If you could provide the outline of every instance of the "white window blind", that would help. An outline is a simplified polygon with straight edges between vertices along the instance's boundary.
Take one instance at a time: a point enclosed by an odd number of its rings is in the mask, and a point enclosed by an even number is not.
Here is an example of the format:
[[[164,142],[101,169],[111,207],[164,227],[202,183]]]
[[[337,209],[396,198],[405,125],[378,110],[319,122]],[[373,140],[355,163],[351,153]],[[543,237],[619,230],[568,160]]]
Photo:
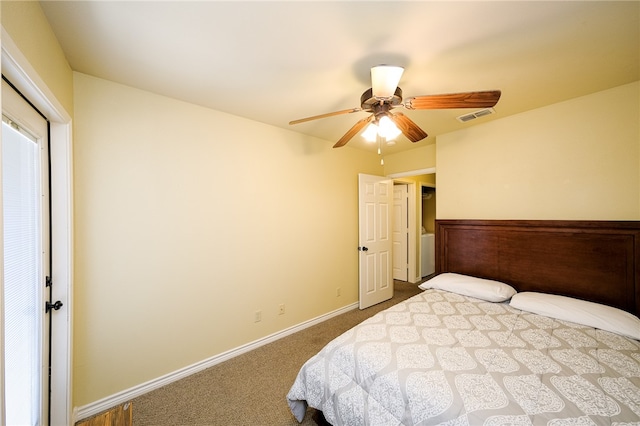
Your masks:
[[[43,311],[42,301],[41,266],[41,188],[39,147],[32,137],[17,128],[3,116],[2,131],[2,170],[4,250],[5,356],[5,380],[6,420],[8,425],[37,425],[41,423],[39,417],[40,368],[42,355],[41,328]]]

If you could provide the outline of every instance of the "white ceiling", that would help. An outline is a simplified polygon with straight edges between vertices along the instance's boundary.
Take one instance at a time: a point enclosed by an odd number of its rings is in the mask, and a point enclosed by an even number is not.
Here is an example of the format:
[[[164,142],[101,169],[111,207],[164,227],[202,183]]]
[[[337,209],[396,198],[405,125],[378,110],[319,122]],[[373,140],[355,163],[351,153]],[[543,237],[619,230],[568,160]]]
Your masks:
[[[497,114],[462,124],[454,118],[473,110],[437,110],[403,111],[431,136],[414,145],[402,136],[395,146],[384,150],[388,153],[433,143],[436,135],[635,81],[640,79],[640,1],[559,1],[555,2],[363,1],[314,2],[302,1],[271,2],[168,1],[48,1],[40,2],[73,70],[327,140],[333,145],[357,120],[368,116],[364,111],[288,126],[291,120],[360,106],[360,95],[370,87],[370,66],[383,63],[404,66],[405,71],[400,83],[404,96],[500,89],[503,95],[495,108]],[[360,136],[355,136],[348,146],[368,149]]]

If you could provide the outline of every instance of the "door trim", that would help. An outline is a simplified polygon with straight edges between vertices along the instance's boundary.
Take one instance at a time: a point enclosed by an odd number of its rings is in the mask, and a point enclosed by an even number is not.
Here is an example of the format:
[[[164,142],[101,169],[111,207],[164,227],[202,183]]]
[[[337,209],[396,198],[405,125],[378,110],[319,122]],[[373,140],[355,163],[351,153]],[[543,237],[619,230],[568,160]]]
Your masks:
[[[426,174],[432,174],[436,173],[436,169],[437,168],[433,167],[431,168],[421,169],[410,171],[394,173],[387,175],[387,177],[395,179],[397,178],[408,177]]]
[[[64,307],[53,316],[53,332],[56,336],[51,348],[52,354],[52,391],[50,424],[68,425],[74,423],[72,412],[72,344],[73,240],[72,201],[73,203],[72,144],[71,117],[19,49],[3,27],[1,39],[1,54],[2,74],[6,76],[18,90],[26,96],[35,107],[48,117],[50,122],[51,202],[51,219],[52,257],[51,271],[54,282],[52,289],[52,299],[62,301]],[[4,353],[4,335],[0,340],[0,350]],[[0,415],[4,418],[4,404],[0,404]],[[0,385],[0,398],[4,402],[4,391]],[[2,283],[0,279],[0,296],[4,291]],[[0,371],[4,371],[4,362],[0,362]],[[4,322],[2,314],[0,321]]]

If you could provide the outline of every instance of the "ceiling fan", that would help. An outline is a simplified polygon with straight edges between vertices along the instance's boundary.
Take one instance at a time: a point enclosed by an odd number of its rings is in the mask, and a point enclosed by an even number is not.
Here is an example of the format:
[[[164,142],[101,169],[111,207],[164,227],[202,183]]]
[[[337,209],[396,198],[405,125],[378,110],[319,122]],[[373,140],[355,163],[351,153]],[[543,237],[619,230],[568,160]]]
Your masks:
[[[404,68],[398,66],[384,65],[379,65],[371,68],[372,87],[365,91],[361,96],[361,107],[327,113],[290,121],[289,125],[293,125],[318,119],[339,115],[363,111],[372,113],[368,117],[361,119],[341,137],[333,147],[338,148],[345,145],[368,124],[373,123],[375,127],[370,126],[370,134],[375,138],[376,133],[385,138],[384,129],[397,127],[395,137],[401,132],[412,142],[418,142],[429,135],[407,116],[400,112],[391,113],[393,109],[401,107],[412,110],[436,109],[473,108],[489,108],[495,106],[501,95],[501,90],[479,91],[448,94],[416,96],[410,97],[403,101],[401,89],[398,84]],[[389,125],[389,121],[395,125]],[[365,132],[369,132],[369,127]]]

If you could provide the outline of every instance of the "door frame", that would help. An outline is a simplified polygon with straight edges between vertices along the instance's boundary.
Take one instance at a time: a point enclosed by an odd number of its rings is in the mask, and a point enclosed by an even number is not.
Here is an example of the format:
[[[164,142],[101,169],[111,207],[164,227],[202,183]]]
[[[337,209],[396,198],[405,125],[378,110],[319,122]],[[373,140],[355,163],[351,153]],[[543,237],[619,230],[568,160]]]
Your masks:
[[[51,273],[54,281],[52,288],[52,300],[60,300],[64,305],[52,318],[52,332],[55,337],[51,347],[52,370],[50,407],[51,411],[50,424],[73,424],[72,405],[72,340],[73,248],[72,135],[72,118],[19,49],[3,27],[1,37],[1,54],[2,74],[39,110],[49,119],[50,127],[51,230],[51,246],[52,254]],[[4,313],[2,312],[4,287],[0,279],[0,352],[4,354]],[[4,382],[0,386],[0,416],[4,417]],[[0,364],[0,373],[4,374],[4,360]],[[0,276],[3,269],[0,264]]]

